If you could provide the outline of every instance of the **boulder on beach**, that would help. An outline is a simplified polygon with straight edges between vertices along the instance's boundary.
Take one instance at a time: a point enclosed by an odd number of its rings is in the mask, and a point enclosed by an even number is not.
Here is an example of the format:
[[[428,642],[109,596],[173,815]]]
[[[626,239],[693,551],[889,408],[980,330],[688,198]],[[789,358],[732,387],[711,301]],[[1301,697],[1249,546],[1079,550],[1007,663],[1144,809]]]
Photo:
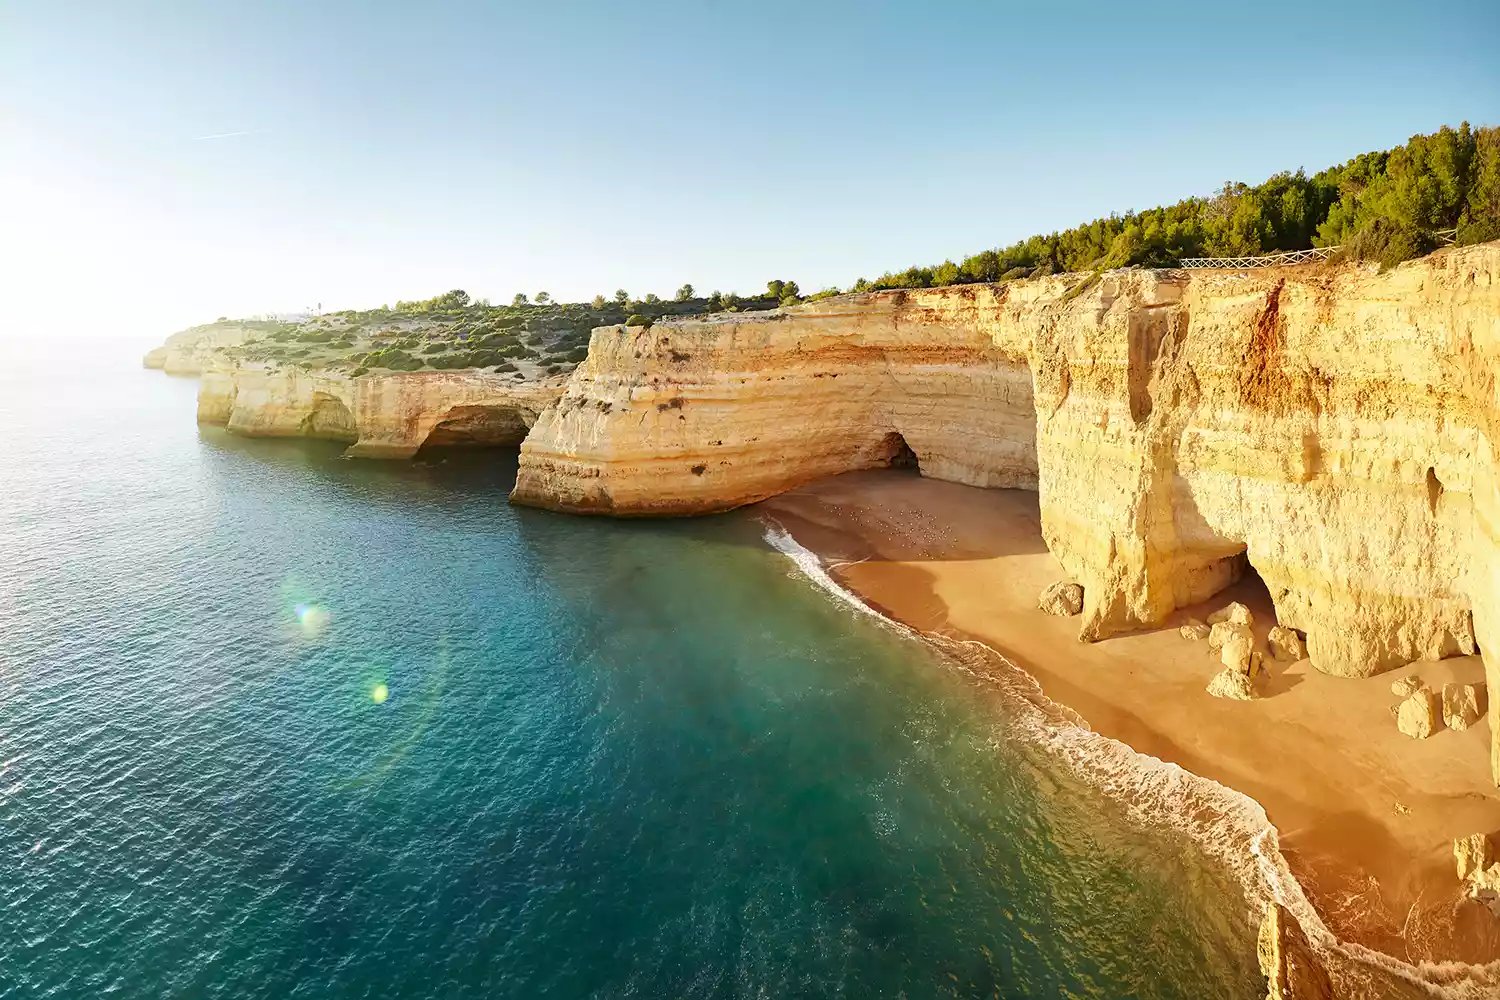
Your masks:
[[[1212,628],[1197,619],[1190,619],[1178,629],[1183,638],[1195,641],[1200,641],[1209,637]]]
[[[1400,704],[1397,715],[1398,728],[1403,733],[1414,738],[1424,739],[1436,732],[1441,723],[1439,700],[1433,691],[1423,688],[1416,691]]]
[[[1227,668],[1233,669],[1249,676],[1253,650],[1253,642],[1246,629],[1243,633],[1238,633],[1228,636],[1220,648],[1221,663]]]
[[[1469,836],[1455,839],[1453,847],[1459,881],[1467,881],[1471,876],[1488,868],[1491,863],[1491,852],[1487,836],[1482,833],[1476,833]]]
[[[1398,678],[1391,684],[1391,694],[1404,699],[1409,697],[1424,687],[1426,682],[1414,674]]]
[[[1274,659],[1294,662],[1305,658],[1306,654],[1305,644],[1301,636],[1296,630],[1279,625],[1270,630],[1267,640],[1270,651]]]
[[[1479,719],[1481,714],[1479,703],[1479,685],[1454,683],[1448,683],[1443,686],[1442,699],[1442,708],[1444,723],[1451,729],[1458,731],[1465,730]]]
[[[1250,610],[1240,602],[1233,602],[1223,608],[1209,615],[1207,621],[1210,626],[1225,622],[1249,626],[1253,625],[1253,616]]]
[[[1258,696],[1248,675],[1242,670],[1231,667],[1227,667],[1214,676],[1207,687],[1208,693],[1215,697],[1236,700],[1255,700]]]
[[[1049,614],[1061,616],[1076,616],[1083,611],[1083,588],[1076,583],[1060,582],[1053,584],[1044,590],[1039,599],[1039,608]]]
[[[1242,636],[1253,644],[1253,634],[1248,626],[1240,623],[1220,622],[1213,625],[1208,636],[1210,650],[1219,650],[1231,637]]]

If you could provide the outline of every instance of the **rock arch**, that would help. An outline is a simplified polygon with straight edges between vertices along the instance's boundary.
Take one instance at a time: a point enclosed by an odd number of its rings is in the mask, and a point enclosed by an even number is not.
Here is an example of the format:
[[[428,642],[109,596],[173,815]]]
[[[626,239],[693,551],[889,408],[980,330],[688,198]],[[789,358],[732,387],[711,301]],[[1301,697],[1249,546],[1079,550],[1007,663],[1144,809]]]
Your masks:
[[[328,393],[322,391],[313,393],[313,406],[301,423],[300,430],[304,436],[352,443],[358,439],[358,429],[353,413],[343,401]]]
[[[454,406],[443,413],[423,438],[418,449],[445,447],[515,447],[520,445],[529,431],[534,418],[520,408],[513,406],[470,404]]]

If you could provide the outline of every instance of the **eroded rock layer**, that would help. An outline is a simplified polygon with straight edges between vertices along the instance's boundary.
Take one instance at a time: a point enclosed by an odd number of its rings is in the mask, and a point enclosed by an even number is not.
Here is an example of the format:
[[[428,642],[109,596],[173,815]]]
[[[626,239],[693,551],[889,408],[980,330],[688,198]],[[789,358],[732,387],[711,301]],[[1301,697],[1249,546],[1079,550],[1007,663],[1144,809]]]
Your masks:
[[[1495,372],[1500,366],[1500,245],[1443,251],[1381,274],[1369,267],[1218,272],[1123,271],[1016,283],[849,296],[777,312],[595,331],[588,359],[524,443],[515,501],[571,511],[632,515],[700,513],[747,503],[832,473],[886,464],[909,448],[924,475],[978,485],[1038,488],[1046,542],[1085,592],[1083,638],[1158,623],[1177,607],[1204,599],[1230,581],[1248,560],[1272,592],[1280,622],[1307,632],[1311,660],[1326,672],[1359,677],[1420,658],[1500,646],[1500,563],[1495,545],[1500,498],[1493,472]],[[1491,657],[1491,689],[1500,683],[1500,659]]]
[[[350,442],[350,456],[406,459],[425,445],[518,445],[544,409],[551,405],[563,390],[561,380],[522,381],[503,375],[477,371],[396,373],[353,377],[343,373],[316,373],[293,367],[249,366],[204,371],[198,393],[198,421],[225,425],[231,431],[250,436],[311,437]]]

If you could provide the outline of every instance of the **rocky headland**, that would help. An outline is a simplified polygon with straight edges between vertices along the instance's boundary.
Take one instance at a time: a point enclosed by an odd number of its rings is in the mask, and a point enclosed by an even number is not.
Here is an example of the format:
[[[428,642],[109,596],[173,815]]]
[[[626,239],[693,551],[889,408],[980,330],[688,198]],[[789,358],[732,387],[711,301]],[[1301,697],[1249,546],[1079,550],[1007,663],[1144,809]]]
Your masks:
[[[781,309],[596,327],[576,368],[401,370],[379,367],[389,355],[356,340],[337,358],[262,356],[264,337],[222,346],[184,336],[156,359],[170,370],[202,369],[198,419],[242,433],[323,437],[350,442],[352,455],[407,458],[427,443],[520,444],[520,469],[512,501],[571,512],[625,516],[702,514],[760,501],[839,473],[902,465],[951,484],[1035,491],[1039,535],[1061,579],[1082,589],[1076,636],[1089,641],[1181,622],[1181,614],[1246,579],[1264,582],[1260,628],[1278,627],[1277,650],[1305,642],[1306,664],[1327,677],[1335,700],[1339,678],[1365,678],[1414,663],[1482,655],[1489,691],[1500,681],[1500,578],[1500,491],[1493,472],[1500,359],[1500,242],[1438,252],[1388,269],[1353,263],[1239,271],[1121,270],[836,297]],[[1500,782],[1500,706],[1472,684],[1487,713],[1461,743]],[[1444,714],[1441,682],[1425,701],[1433,731]],[[431,331],[401,330],[408,352]]]

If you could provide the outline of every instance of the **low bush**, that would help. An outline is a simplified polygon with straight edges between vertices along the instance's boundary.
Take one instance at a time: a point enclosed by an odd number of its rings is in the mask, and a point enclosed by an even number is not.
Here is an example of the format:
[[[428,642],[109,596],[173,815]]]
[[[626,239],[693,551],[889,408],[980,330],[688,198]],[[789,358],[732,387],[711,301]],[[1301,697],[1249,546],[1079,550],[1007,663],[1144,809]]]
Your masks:
[[[644,315],[638,314],[632,314],[626,319],[625,324],[628,327],[637,327],[650,328],[652,325],[652,320]]]
[[[1352,238],[1344,250],[1355,259],[1380,263],[1382,271],[1404,261],[1428,254],[1436,247],[1436,242],[1430,233],[1413,225],[1386,218],[1375,218]]]

